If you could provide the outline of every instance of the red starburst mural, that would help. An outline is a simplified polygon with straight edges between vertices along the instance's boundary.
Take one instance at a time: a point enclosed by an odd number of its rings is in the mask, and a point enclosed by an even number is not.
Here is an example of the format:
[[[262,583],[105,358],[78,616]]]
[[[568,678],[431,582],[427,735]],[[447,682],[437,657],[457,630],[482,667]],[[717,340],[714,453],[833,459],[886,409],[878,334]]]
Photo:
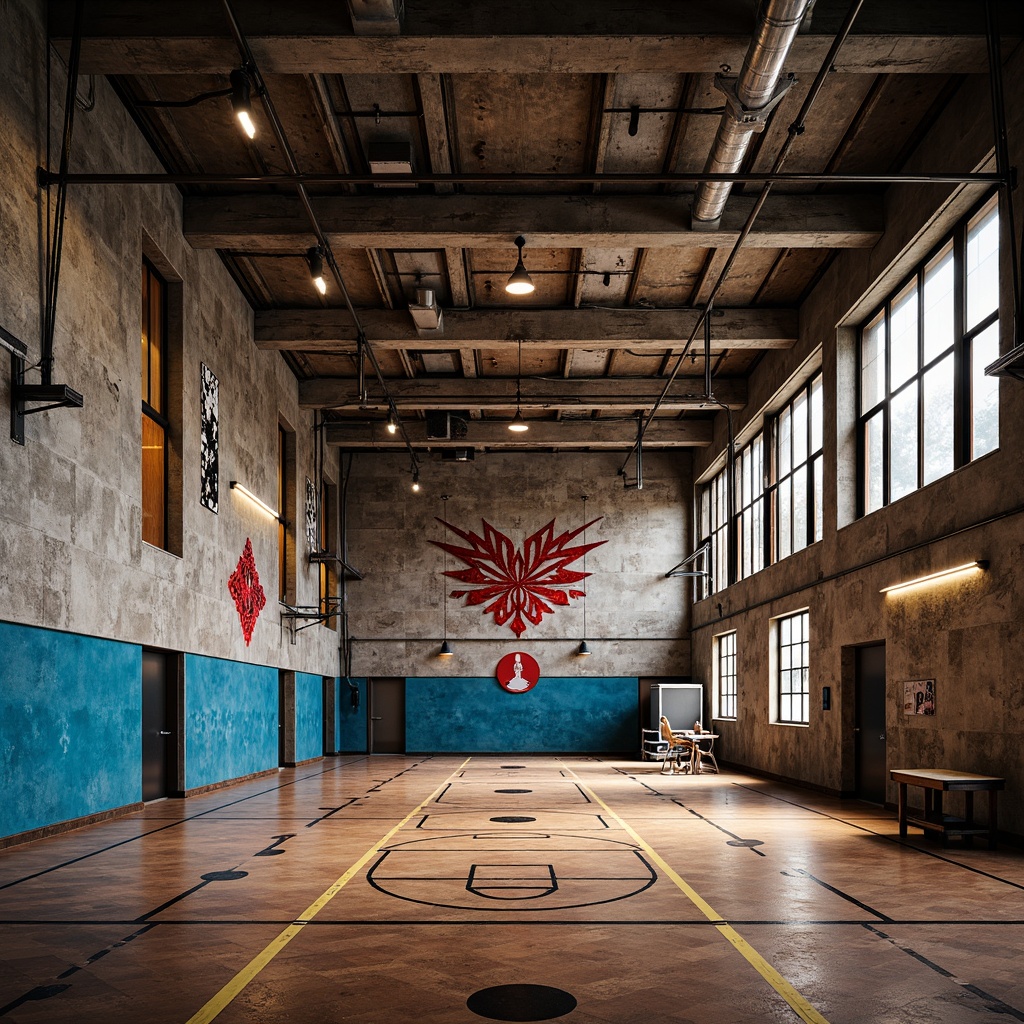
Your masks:
[[[429,541],[467,564],[468,569],[446,571],[445,575],[464,583],[476,585],[474,590],[451,590],[450,597],[465,597],[467,605],[485,605],[482,614],[492,614],[498,626],[508,624],[518,638],[526,631],[526,621],[538,625],[544,614],[554,612],[554,605],[567,606],[572,598],[585,598],[585,591],[570,587],[592,574],[569,569],[566,567],[606,540],[572,546],[572,541],[603,517],[599,517],[574,530],[555,536],[555,519],[526,539],[522,551],[517,550],[509,538],[482,519],[483,536],[462,530],[440,519],[436,520],[463,540],[467,546],[437,541]]]
[[[266,602],[265,594],[260,582],[254,558],[250,539],[247,538],[242,554],[236,567],[228,581],[228,588],[235,602],[246,646],[250,643],[256,621]]]

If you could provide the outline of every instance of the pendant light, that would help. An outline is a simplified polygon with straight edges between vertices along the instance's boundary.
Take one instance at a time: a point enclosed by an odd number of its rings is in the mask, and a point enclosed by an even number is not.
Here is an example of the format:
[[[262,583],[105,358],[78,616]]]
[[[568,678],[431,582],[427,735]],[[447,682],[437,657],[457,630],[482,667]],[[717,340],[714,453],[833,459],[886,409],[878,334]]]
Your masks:
[[[588,657],[591,653],[586,640],[586,613],[587,609],[586,600],[586,591],[584,588],[583,601],[583,638],[577,649],[577,656],[582,657]],[[583,566],[584,580],[581,581],[586,589],[586,555],[587,551],[586,544],[586,525],[587,521],[586,504],[589,496],[584,494],[580,496],[583,506],[583,521],[584,525],[583,534],[583,545],[584,549],[583,558]]]
[[[444,635],[442,644],[437,657],[444,658],[454,657],[454,652],[447,638],[447,604],[448,600],[447,583],[447,548],[442,548],[444,557],[443,590]],[[448,534],[446,504],[451,496],[444,493],[441,497],[443,503],[444,529],[445,542],[447,543],[447,532]]]
[[[324,277],[323,266],[323,256],[322,251],[319,246],[311,246],[306,253],[306,259],[309,269],[311,281],[321,295],[325,295],[327,290],[326,281]]]
[[[526,432],[529,428],[521,412],[521,348],[522,342],[520,338],[518,341],[518,368],[516,384],[516,412],[508,427],[511,432],[520,433]]]
[[[230,73],[231,93],[231,104],[237,118],[243,130],[249,139],[254,139],[256,132],[255,126],[251,115],[251,81],[246,71],[242,69],[235,69]]]
[[[507,282],[505,287],[507,292],[514,295],[524,295],[532,293],[535,289],[533,282],[523,263],[522,251],[526,241],[524,236],[520,235],[516,238],[515,243],[518,249],[518,259],[516,267]]]

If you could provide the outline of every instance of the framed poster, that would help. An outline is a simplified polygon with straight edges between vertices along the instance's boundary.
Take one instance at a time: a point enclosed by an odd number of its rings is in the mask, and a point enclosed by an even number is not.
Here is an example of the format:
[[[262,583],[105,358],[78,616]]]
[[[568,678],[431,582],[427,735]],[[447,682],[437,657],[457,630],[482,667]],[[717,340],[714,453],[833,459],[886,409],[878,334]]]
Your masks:
[[[201,362],[201,489],[200,500],[202,505],[216,514],[219,510],[219,380],[205,364]]]
[[[305,481],[305,527],[307,544],[310,552],[318,551],[317,536],[317,512],[316,491],[313,482],[307,477]]]
[[[909,715],[924,715],[933,716],[935,712],[935,680],[904,681],[904,714]]]

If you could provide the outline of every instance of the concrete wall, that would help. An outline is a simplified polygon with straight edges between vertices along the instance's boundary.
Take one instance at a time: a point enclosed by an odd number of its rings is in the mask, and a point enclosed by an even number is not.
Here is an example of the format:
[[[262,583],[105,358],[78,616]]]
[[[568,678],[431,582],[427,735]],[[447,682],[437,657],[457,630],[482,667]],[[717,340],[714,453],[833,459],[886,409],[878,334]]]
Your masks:
[[[211,783],[276,763],[276,717],[271,756],[235,758],[221,743],[224,734],[249,728],[249,713],[231,686],[245,670],[337,676],[339,633],[317,626],[302,631],[293,645],[278,604],[277,524],[227,486],[235,478],[269,501],[275,493],[278,420],[296,432],[296,492],[294,506],[281,510],[297,534],[296,603],[310,606],[318,600],[318,568],[308,565],[302,514],[305,478],[314,474],[312,415],[298,408],[296,381],[279,355],[254,349],[251,310],[215,253],[191,250],[181,235],[181,195],[172,187],[75,186],[69,191],[56,326],[54,382],[67,384],[84,395],[84,406],[27,416],[24,447],[4,439],[0,449],[0,621],[31,630],[15,636],[18,647],[34,642],[36,628],[130,645],[186,652],[222,667],[218,729],[189,736],[188,785]],[[3,5],[4,60],[0,62],[0,133],[4,146],[0,202],[0,324],[27,343],[30,365],[38,361],[48,196],[35,185],[36,167],[45,162],[47,121],[45,3],[14,0]],[[172,471],[176,490],[172,551],[157,549],[141,541],[141,453],[140,274],[143,254],[158,264],[179,300],[172,314]],[[80,96],[94,90],[94,106],[76,111],[72,171],[162,171],[107,83],[99,78],[81,81]],[[220,378],[220,514],[200,506],[200,375],[203,362]],[[267,602],[247,648],[226,581],[250,537]],[[34,695],[56,719],[74,708],[43,659],[61,653],[41,647],[39,677],[28,659],[0,663],[0,693],[20,693],[32,677],[42,680]],[[54,166],[60,151],[65,71],[54,56],[50,107]],[[95,779],[92,792],[106,795],[40,814],[53,819],[126,800]],[[134,716],[140,707],[141,671],[131,678],[119,672],[117,699]],[[37,779],[59,772],[64,753],[52,745],[38,748]],[[12,392],[7,354],[0,361],[0,416],[7,420]],[[112,765],[134,795],[140,775],[133,764]],[[21,798],[50,808],[42,788]],[[0,782],[5,793],[14,780],[5,767]],[[337,459],[327,469],[337,483]]]
[[[1024,584],[1018,571],[1024,549],[1024,460],[1024,406],[1020,383],[1005,379],[1000,390],[1000,449],[865,518],[856,519],[855,326],[985,193],[946,185],[892,188],[887,197],[887,228],[872,251],[841,253],[801,310],[800,341],[792,352],[770,354],[756,370],[739,427],[755,429],[819,364],[823,370],[825,421],[825,533],[823,541],[694,606],[693,676],[710,687],[713,677],[713,636],[733,629],[737,632],[739,710],[736,722],[715,722],[722,735],[717,751],[726,760],[837,792],[855,789],[853,646],[885,642],[887,767],[944,767],[1006,776],[1007,792],[1001,803],[1001,826],[1024,834],[1024,769],[1017,754],[1024,732],[1019,666],[1024,662]],[[969,78],[908,163],[908,170],[992,169],[987,81]],[[811,609],[811,723],[805,728],[769,724],[770,618],[804,608]],[[979,558],[991,561],[988,573],[897,598],[878,593],[883,586]],[[935,678],[938,702],[934,719],[902,714],[903,680]],[[725,422],[720,416],[715,447],[699,455],[694,475],[705,479],[725,445]],[[1006,67],[1006,95],[1024,92],[1024,56],[1019,49]],[[1024,115],[1011,107],[1012,164],[1024,162]],[[1009,305],[1001,311],[1003,352],[1011,346]],[[821,711],[821,686],[832,686],[832,711]],[[1004,241],[1004,297],[1011,295]],[[895,786],[888,785],[887,799],[895,800]]]
[[[366,576],[349,584],[350,631],[354,639],[352,672],[358,676],[492,678],[498,661],[505,653],[521,649],[537,659],[543,677],[578,679],[689,675],[690,581],[664,577],[690,550],[690,454],[650,454],[645,458],[643,490],[625,490],[616,472],[623,459],[620,454],[480,454],[472,464],[444,463],[429,456],[421,474],[422,492],[411,493],[407,458],[355,455],[348,490],[348,561]],[[605,541],[586,555],[586,638],[593,653],[588,659],[574,654],[584,636],[583,598],[557,607],[518,639],[511,629],[460,598],[447,597],[448,638],[456,653],[451,660],[436,657],[444,633],[445,593],[473,588],[442,574],[466,566],[429,542],[446,540],[441,518],[462,530],[482,533],[482,519],[508,536],[516,547],[554,519],[556,535],[584,525],[582,495],[587,493],[586,520],[601,519],[587,531],[586,542]],[[464,543],[449,531],[448,542]],[[582,558],[569,568],[583,570]]]

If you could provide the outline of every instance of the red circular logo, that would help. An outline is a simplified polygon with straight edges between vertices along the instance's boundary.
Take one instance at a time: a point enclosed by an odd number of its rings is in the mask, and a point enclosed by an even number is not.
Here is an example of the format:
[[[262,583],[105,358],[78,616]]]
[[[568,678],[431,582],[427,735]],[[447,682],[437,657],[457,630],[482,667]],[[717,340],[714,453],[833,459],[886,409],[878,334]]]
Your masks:
[[[539,679],[540,672],[538,662],[531,656],[523,652],[514,652],[504,656],[498,663],[496,670],[496,678],[503,689],[511,693],[520,693],[527,692],[535,686]]]

